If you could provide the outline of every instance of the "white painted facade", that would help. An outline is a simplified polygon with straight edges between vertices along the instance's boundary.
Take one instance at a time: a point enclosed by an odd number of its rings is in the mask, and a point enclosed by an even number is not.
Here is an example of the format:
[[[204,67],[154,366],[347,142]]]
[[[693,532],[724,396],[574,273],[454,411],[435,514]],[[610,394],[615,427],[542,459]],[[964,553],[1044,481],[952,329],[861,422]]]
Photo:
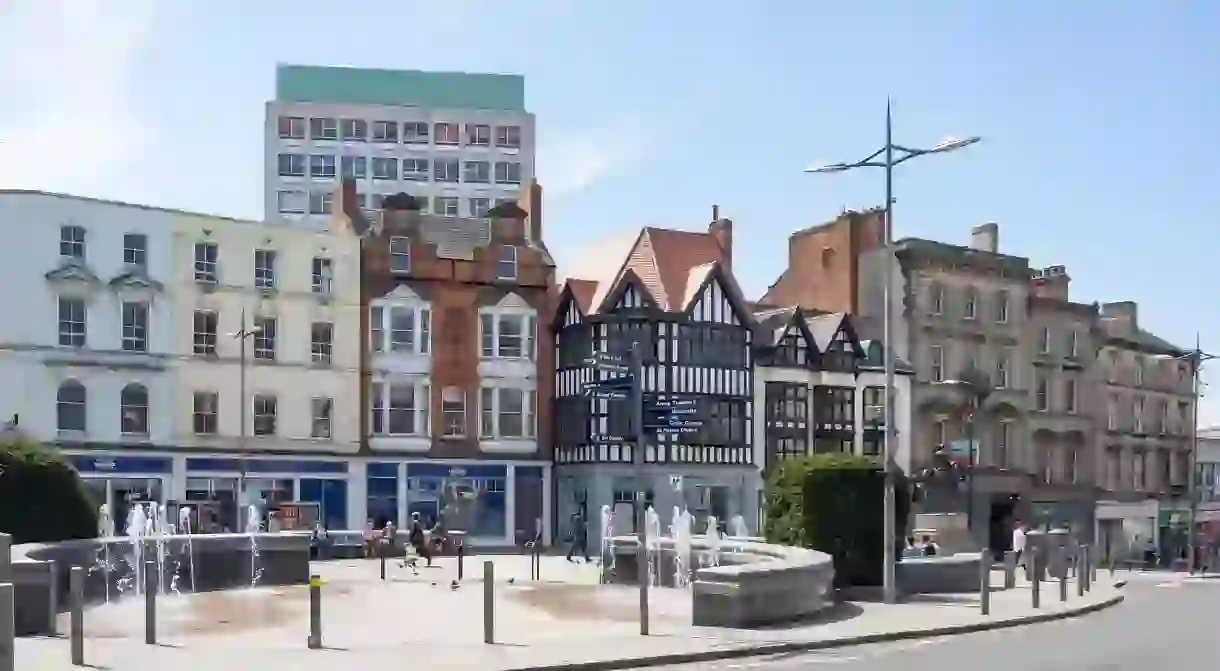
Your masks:
[[[521,184],[527,184],[535,173],[535,132],[533,115],[526,112],[465,109],[438,109],[376,105],[269,101],[266,106],[265,129],[265,216],[268,221],[283,220],[314,228],[325,227],[330,217],[322,211],[327,208],[337,179],[343,176],[343,157],[358,159],[364,164],[363,173],[351,173],[368,209],[380,209],[380,197],[405,192],[423,201],[426,211],[441,213],[438,198],[457,198],[457,209],[450,216],[480,217],[484,214],[475,210],[484,198],[493,206],[499,201],[517,201]],[[310,119],[365,121],[370,134],[363,140],[343,140],[340,127],[334,139],[317,139],[312,136]],[[397,139],[392,141],[373,141],[371,133],[376,122],[395,123]],[[437,124],[455,124],[459,129],[459,140],[451,145],[436,141]],[[430,132],[421,142],[405,141],[405,124],[424,123]],[[435,162],[457,160],[459,175],[455,180],[440,179]],[[487,162],[491,172],[479,181],[468,180],[466,163]],[[281,132],[281,119],[304,119],[304,126],[298,138]],[[395,165],[393,178],[375,178],[372,165],[375,158]],[[485,144],[472,141],[467,132],[469,126],[488,126],[492,135]],[[514,128],[518,146],[501,146],[497,140],[496,128]],[[283,159],[293,164],[291,171],[281,170],[281,155],[303,156],[303,172],[296,170],[295,159]],[[496,176],[496,163],[518,165],[516,174]],[[420,173],[403,174],[405,168],[427,165]],[[317,162],[321,169],[316,171],[311,162]]]
[[[172,264],[170,244],[175,212],[166,210],[43,192],[0,191],[0,235],[9,242],[0,246],[0,266],[6,291],[0,292],[0,307],[7,316],[0,325],[0,414],[6,422],[17,414],[21,431],[32,438],[46,442],[123,444],[131,447],[166,442],[172,434],[172,414],[164,401],[172,396],[173,316],[167,286]],[[84,421],[66,422],[61,430],[57,415],[57,389],[73,380],[84,387]],[[132,408],[132,415],[144,415],[146,427],[137,419],[122,427],[121,389],[135,383],[146,389],[147,405],[142,409]],[[141,344],[133,330],[124,350],[123,303],[145,304],[148,313]],[[60,298],[84,307],[77,329],[60,340]],[[142,268],[124,261],[124,240],[143,240]],[[128,259],[137,259],[134,248]]]
[[[175,351],[181,353],[179,393],[175,397],[174,443],[184,447],[221,447],[256,452],[270,450],[354,455],[360,445],[359,424],[360,310],[358,240],[319,231],[185,215],[179,218],[173,237],[172,293],[178,317],[173,338]],[[193,425],[193,393],[218,392],[218,427],[214,435],[197,435]],[[215,355],[195,354],[195,313],[213,312],[218,320]],[[256,435],[254,404],[257,395],[276,398],[275,434]],[[317,362],[311,350],[311,326],[316,323],[332,324],[330,362]],[[274,251],[274,289],[257,288],[255,284],[255,250]],[[274,360],[258,359],[263,333],[237,337],[242,330],[254,330],[262,318],[275,319]],[[215,283],[197,279],[196,245],[215,245],[217,255]],[[333,400],[330,437],[314,436],[312,399]],[[314,286],[313,259],[329,259],[331,266],[328,292]],[[246,401],[240,398],[243,342],[245,346]],[[240,445],[243,414],[246,422],[246,445]]]
[[[790,367],[758,365],[754,370],[754,406],[759,414],[753,426],[754,463],[761,469],[765,467],[766,451],[766,422],[764,416],[766,405],[766,386],[768,382],[804,383],[810,390],[818,386],[854,387],[854,425],[853,452],[858,455],[864,454],[864,431],[870,409],[865,406],[865,390],[870,387],[885,387],[885,377],[882,371],[864,370],[856,374],[818,371]],[[894,376],[895,414],[897,445],[893,455],[896,464],[905,472],[910,473],[911,413],[910,374],[900,374]],[[814,414],[809,412],[807,445],[813,446]]]

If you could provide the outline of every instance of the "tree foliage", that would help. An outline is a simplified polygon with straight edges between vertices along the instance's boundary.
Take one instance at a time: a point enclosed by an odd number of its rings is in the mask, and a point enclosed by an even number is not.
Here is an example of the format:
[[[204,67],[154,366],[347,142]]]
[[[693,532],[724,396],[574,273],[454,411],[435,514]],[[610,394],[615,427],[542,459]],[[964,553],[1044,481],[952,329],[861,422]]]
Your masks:
[[[44,542],[96,537],[97,533],[97,510],[91,502],[77,472],[58,451],[18,437],[0,437],[0,531],[13,535],[13,543]]]

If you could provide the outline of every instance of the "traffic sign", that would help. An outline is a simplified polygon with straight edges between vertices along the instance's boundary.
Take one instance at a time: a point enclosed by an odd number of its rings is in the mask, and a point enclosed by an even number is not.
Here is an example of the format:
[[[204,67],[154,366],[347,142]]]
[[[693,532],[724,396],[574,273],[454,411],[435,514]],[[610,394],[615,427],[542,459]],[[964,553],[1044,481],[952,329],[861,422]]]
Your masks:
[[[630,367],[628,362],[619,356],[599,352],[584,360],[587,365],[591,365],[600,370],[625,375],[630,372]]]
[[[686,426],[682,427],[664,426],[659,427],[645,427],[649,430],[653,431],[659,435],[688,435],[698,433],[700,427],[694,427]]]
[[[623,399],[632,389],[635,380],[630,375],[625,375],[587,382],[582,385],[582,391],[586,394],[590,394],[601,397],[608,397],[600,394],[608,393],[621,395]]]
[[[627,400],[629,394],[625,391],[609,390],[593,390],[584,392],[593,398],[607,400]]]
[[[621,443],[626,442],[626,438],[624,436],[616,435],[595,435],[590,437],[590,441],[596,443]]]

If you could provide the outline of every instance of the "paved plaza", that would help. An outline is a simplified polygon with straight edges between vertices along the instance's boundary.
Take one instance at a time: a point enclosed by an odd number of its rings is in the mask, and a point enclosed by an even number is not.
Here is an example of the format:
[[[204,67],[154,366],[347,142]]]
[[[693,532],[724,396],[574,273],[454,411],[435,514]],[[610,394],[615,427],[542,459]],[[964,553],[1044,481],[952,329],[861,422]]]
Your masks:
[[[86,610],[85,662],[91,666],[120,671],[170,668],[183,671],[224,668],[235,671],[287,664],[300,671],[350,664],[423,664],[432,669],[468,668],[519,669],[754,648],[765,645],[827,645],[849,639],[1018,619],[1103,603],[1120,597],[1103,573],[1091,593],[1076,598],[1073,584],[1067,604],[1059,603],[1057,583],[1043,584],[1041,610],[1032,610],[1028,585],[994,594],[991,616],[979,615],[977,595],[945,595],[921,598],[899,605],[845,603],[817,622],[760,630],[696,628],[690,625],[690,594],[682,590],[658,589],[652,591],[652,635],[638,635],[638,591],[634,587],[599,585],[597,566],[568,563],[560,557],[543,557],[540,582],[531,581],[528,556],[467,557],[465,579],[455,587],[456,559],[442,557],[433,568],[420,568],[417,576],[391,561],[388,581],[380,581],[377,561],[356,560],[316,563],[314,571],[323,577],[323,650],[306,649],[309,604],[307,587],[281,587],[165,597],[158,600],[158,646],[143,643],[143,603],[135,598]],[[17,668],[51,671],[70,668],[66,617],[60,621],[60,638],[19,639],[17,646]],[[494,561],[496,568],[496,644],[483,644],[483,560]]]

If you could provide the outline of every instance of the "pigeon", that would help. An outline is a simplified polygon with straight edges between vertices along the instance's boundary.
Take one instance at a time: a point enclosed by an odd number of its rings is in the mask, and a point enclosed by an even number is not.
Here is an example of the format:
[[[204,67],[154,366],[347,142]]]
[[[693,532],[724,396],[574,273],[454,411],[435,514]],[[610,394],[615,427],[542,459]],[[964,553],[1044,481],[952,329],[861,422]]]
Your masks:
[[[515,582],[515,577],[510,577],[507,582],[511,585],[512,584]]]
[[[458,589],[460,585],[459,584],[456,580],[453,580],[450,585],[450,590],[454,590]]]

